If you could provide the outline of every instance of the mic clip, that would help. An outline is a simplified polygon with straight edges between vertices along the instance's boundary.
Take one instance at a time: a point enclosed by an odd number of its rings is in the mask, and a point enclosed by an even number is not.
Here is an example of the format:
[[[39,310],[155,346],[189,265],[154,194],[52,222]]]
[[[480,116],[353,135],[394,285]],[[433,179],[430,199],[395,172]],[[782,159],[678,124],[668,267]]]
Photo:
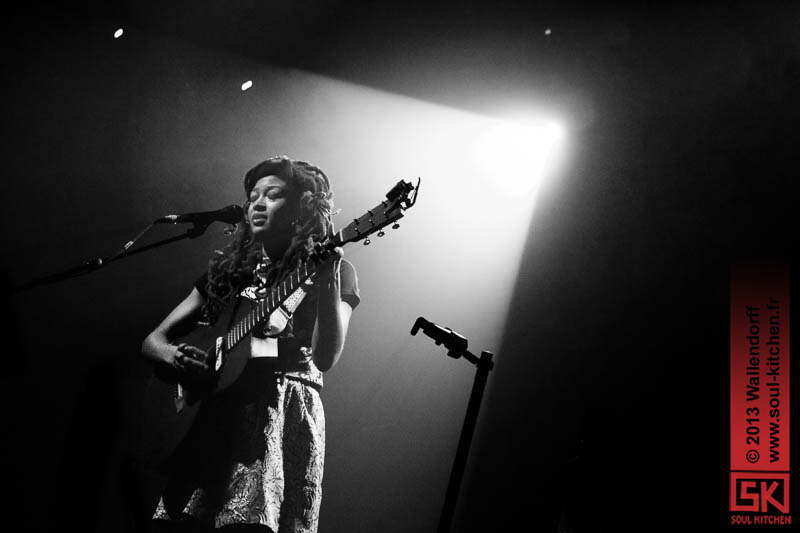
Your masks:
[[[415,321],[410,334],[415,335],[421,329],[428,336],[434,339],[436,345],[444,345],[448,350],[447,355],[456,359],[469,353],[467,350],[468,346],[468,342],[466,338],[449,328],[439,326],[436,324],[428,321],[421,316]]]

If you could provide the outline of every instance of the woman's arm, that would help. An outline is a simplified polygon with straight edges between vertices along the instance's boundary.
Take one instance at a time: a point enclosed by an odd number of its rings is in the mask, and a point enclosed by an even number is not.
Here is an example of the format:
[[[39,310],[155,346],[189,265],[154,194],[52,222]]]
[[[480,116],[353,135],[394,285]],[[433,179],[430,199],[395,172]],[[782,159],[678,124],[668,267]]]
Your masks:
[[[174,339],[187,332],[194,326],[196,318],[204,303],[204,299],[197,289],[193,288],[190,294],[174,308],[160,324],[144,339],[142,346],[142,355],[153,361],[166,364],[176,369],[180,372],[199,372],[207,370],[205,352],[195,347],[182,344],[173,344]]]
[[[341,300],[341,282],[340,278],[341,250],[336,259],[322,265],[318,273],[318,282],[319,290],[317,304],[317,317],[312,340],[312,355],[315,365],[323,372],[330,370],[337,362],[342,353],[344,346],[350,319],[353,309],[349,304]]]

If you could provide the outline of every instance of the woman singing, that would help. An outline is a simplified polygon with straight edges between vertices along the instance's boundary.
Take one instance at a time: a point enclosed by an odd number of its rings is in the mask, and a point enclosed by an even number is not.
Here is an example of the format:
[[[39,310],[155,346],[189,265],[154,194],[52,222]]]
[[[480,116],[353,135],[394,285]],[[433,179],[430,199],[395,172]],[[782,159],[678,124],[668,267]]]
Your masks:
[[[356,274],[352,264],[341,259],[340,248],[319,264],[311,286],[296,294],[303,297],[296,309],[278,310],[264,326],[255,329],[250,340],[250,357],[239,380],[206,403],[187,437],[169,461],[169,480],[153,517],[156,531],[192,531],[218,528],[278,533],[317,532],[325,447],[325,421],[321,399],[322,373],[332,368],[341,356],[352,311],[360,301]],[[143,341],[142,355],[190,380],[209,371],[206,351],[175,341],[199,322],[214,323],[221,311],[240,297],[256,301],[312,252],[313,245],[332,233],[332,195],[328,178],[322,170],[307,163],[280,156],[262,162],[245,174],[245,223],[238,228],[231,243],[210,260],[206,274],[197,281],[190,293]]]

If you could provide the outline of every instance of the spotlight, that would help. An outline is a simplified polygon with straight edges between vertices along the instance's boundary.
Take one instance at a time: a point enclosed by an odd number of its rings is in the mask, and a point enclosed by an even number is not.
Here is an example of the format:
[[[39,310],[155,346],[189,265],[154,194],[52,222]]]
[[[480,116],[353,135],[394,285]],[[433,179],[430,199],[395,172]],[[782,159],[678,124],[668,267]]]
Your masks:
[[[565,134],[563,126],[556,122],[543,122],[536,124],[523,124],[507,122],[498,122],[486,130],[476,141],[473,154],[478,168],[491,183],[501,190],[513,196],[527,196],[536,190],[539,184],[552,170],[560,154]]]
[[[124,32],[122,28],[118,28],[114,33],[114,38],[116,39],[120,38],[123,34]]]
[[[242,91],[246,91],[247,90],[253,86],[253,82],[250,80],[249,80],[242,84],[241,89]]]

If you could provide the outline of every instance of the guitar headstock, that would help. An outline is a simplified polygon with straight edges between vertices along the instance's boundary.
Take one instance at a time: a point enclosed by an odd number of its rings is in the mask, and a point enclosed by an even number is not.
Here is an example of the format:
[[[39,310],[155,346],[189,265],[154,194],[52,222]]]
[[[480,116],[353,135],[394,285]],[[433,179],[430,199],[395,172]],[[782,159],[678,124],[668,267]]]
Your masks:
[[[334,239],[335,245],[340,246],[352,242],[357,242],[376,232],[380,232],[379,236],[383,235],[382,228],[394,223],[404,216],[404,211],[413,206],[417,199],[421,179],[416,186],[409,182],[401,180],[386,194],[386,199],[360,217],[355,219],[349,224],[338,232]],[[369,243],[368,238],[365,244]]]

